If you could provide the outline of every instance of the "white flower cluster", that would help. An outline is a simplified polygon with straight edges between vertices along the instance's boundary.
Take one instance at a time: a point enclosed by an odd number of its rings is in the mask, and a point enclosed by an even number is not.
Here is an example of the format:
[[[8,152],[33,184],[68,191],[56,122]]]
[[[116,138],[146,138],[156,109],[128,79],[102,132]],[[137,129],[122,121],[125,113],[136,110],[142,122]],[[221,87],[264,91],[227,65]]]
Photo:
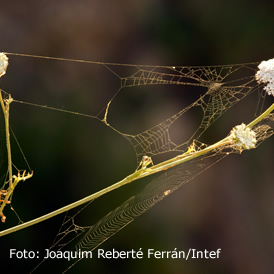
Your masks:
[[[8,64],[8,58],[4,53],[0,53],[0,77],[2,77],[6,72],[6,71]]]
[[[265,91],[270,95],[274,96],[274,58],[267,61],[262,61],[258,67],[259,69],[255,76],[256,80],[260,83],[264,83],[267,84],[264,88]]]
[[[250,149],[254,148],[257,142],[255,132],[253,131],[243,123],[240,125],[236,126],[231,130],[230,137],[233,142],[237,145],[239,149]]]

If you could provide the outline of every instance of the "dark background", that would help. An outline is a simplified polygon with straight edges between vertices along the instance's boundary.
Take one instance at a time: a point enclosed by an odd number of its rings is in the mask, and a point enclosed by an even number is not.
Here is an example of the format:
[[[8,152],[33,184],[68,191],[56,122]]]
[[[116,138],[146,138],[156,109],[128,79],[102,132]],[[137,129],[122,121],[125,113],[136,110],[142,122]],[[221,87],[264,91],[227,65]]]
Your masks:
[[[1,3],[0,14],[0,51],[119,63],[166,65],[209,65],[232,64],[261,61],[273,58],[274,38],[274,6],[273,1],[155,1],[134,0],[118,1],[10,1]],[[71,273],[108,273],[139,273],[143,271],[151,273],[272,273],[274,249],[273,154],[273,141],[271,137],[257,149],[228,157],[164,200],[100,247],[106,249],[134,250],[153,248],[157,250],[187,250],[191,248],[213,250],[222,249],[221,258],[213,260],[179,260],[163,259],[111,261],[105,260],[85,260],[72,269]],[[12,205],[22,220],[27,221],[75,201],[103,188],[123,178],[136,169],[136,160],[133,148],[124,138],[96,120],[35,107],[13,103],[11,107],[11,125],[31,167],[34,171],[34,178],[22,183],[15,190]],[[115,93],[119,85],[118,79],[102,66],[11,56],[7,75],[1,78],[1,88],[10,93],[15,99],[95,115],[101,110]],[[180,110],[189,97],[181,87],[170,86],[158,88],[154,86],[149,89],[130,89],[121,91],[113,102],[108,121],[121,132],[135,134],[151,127]],[[39,261],[8,259],[9,249],[43,250],[49,248],[62,222],[61,216],[0,239],[1,264],[1,269],[7,272],[29,273]],[[249,122],[254,115],[258,98],[255,94],[228,112],[213,128],[212,143],[225,136],[236,123]],[[139,186],[126,187],[93,202],[78,221],[83,226],[91,225],[130,196]],[[20,169],[27,168],[13,138],[13,163]],[[1,225],[1,230],[16,225],[18,220],[11,210],[6,209],[7,222]],[[59,266],[65,267],[65,262],[61,261],[48,270],[38,268],[37,273],[51,272],[60,273]],[[185,125],[178,125],[178,131],[183,130]]]

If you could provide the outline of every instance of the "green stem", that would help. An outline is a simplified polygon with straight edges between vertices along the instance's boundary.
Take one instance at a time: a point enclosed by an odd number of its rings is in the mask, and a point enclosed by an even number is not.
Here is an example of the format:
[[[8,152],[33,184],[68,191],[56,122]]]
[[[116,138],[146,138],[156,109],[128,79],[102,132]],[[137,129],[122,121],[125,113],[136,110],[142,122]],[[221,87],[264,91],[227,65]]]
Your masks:
[[[113,190],[131,182],[140,178],[139,177],[138,175],[142,173],[143,170],[139,170],[128,176],[122,180],[106,188],[86,197],[73,203],[47,214],[40,217],[16,226],[6,230],[0,232],[0,237],[11,233],[36,224],[53,217],[83,204],[95,199]]]
[[[9,185],[8,192],[4,200],[5,201],[2,201],[0,209],[0,215],[2,218],[2,222],[6,221],[5,220],[5,217],[3,213],[3,211],[7,203],[9,198],[12,193],[14,188],[13,185],[12,163],[11,152],[10,138],[9,127],[9,106],[12,101],[12,100],[11,96],[5,103],[3,99],[1,89],[0,91],[0,102],[4,117],[5,124],[6,142],[7,153],[8,161],[8,167],[9,181]]]
[[[255,119],[250,123],[247,126],[251,128],[252,127],[259,122],[265,117],[269,114],[274,110],[274,102],[268,109]]]
[[[5,124],[6,142],[7,151],[8,161],[8,165],[9,181],[9,185],[11,188],[12,184],[12,167],[11,148],[10,142],[9,123],[9,105],[12,100],[11,101],[11,96],[9,99],[5,104],[3,100],[1,90],[0,93],[0,102],[2,109],[4,117]]]
[[[220,147],[231,143],[230,137],[226,137],[218,142],[201,150],[191,153],[187,154],[187,153],[180,155],[168,160],[148,168],[144,168],[136,171],[122,180],[102,190],[95,193],[64,207],[40,217],[30,221],[11,228],[0,232],[0,237],[22,229],[36,224],[53,217],[57,215],[65,212],[78,206],[95,199],[111,191],[131,182],[144,177],[163,171],[180,164],[198,157],[207,153],[215,149]],[[274,110],[274,104],[272,104],[267,110],[248,125],[250,128],[256,124],[269,114],[270,112]]]

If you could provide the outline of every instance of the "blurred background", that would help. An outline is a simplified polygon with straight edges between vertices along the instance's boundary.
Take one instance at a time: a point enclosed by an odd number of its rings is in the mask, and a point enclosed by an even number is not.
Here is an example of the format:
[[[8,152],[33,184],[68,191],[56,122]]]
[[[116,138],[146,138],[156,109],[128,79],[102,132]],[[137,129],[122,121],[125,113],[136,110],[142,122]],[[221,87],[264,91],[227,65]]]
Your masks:
[[[58,1],[47,0],[31,1],[26,0],[1,3],[0,16],[0,51],[117,63],[183,66],[204,65],[219,65],[255,62],[273,58],[274,38],[274,1],[208,1],[194,0],[190,1],[142,0],[104,1],[100,0]],[[218,163],[165,199],[102,245],[102,249],[135,250],[152,248],[156,250],[186,250],[190,248],[213,250],[221,249],[220,259],[180,260],[165,259],[119,260],[82,260],[70,273],[122,273],[139,273],[144,270],[151,273],[273,273],[274,235],[273,136],[255,150],[245,152],[241,155],[233,155]],[[31,168],[34,172],[33,178],[17,186],[11,205],[22,220],[27,221],[47,213],[93,193],[125,177],[136,169],[136,158],[134,150],[126,139],[97,120],[17,103],[11,103],[11,126]],[[97,116],[115,94],[120,86],[120,79],[102,65],[65,62],[14,56],[9,56],[10,64],[6,75],[1,78],[0,87],[12,95],[14,99]],[[193,99],[193,95],[181,86],[166,85],[121,90],[114,100],[109,111],[108,122],[119,131],[130,134],[137,134],[161,122],[179,111]],[[9,259],[9,249],[42,251],[50,247],[62,223],[63,215],[0,239],[1,258],[6,258],[1,267],[6,272],[28,273],[38,264],[39,260],[25,259]],[[107,195],[93,202],[77,219],[79,225],[90,226],[148,183],[147,179]],[[233,125],[253,120],[258,100],[258,94],[252,94],[228,112],[213,126],[207,142],[212,143],[227,135]],[[56,261],[37,269],[37,273],[55,272],[59,273],[71,264],[64,261]],[[13,163],[18,169],[28,169],[16,142],[12,137]],[[19,222],[13,211],[6,208],[7,222],[0,225],[1,231]],[[176,133],[193,124],[190,116],[187,122],[176,124]]]

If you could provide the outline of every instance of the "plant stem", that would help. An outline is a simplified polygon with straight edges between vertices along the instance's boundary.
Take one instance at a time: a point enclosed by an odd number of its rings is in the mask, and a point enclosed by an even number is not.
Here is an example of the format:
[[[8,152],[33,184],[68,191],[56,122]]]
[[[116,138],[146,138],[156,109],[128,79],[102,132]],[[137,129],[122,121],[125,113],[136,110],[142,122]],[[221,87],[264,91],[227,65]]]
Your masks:
[[[23,180],[23,181],[31,177],[32,177],[32,173],[28,173],[25,177],[25,173],[24,171],[22,177],[19,172],[17,176],[13,176],[12,171],[12,164],[11,147],[10,142],[9,121],[9,110],[10,110],[9,106],[10,104],[13,100],[10,94],[9,98],[5,100],[3,100],[2,94],[0,89],[0,102],[4,117],[5,124],[6,142],[7,153],[8,163],[8,172],[9,176],[8,183],[9,181],[9,186],[5,195],[5,199],[1,202],[0,211],[0,215],[2,218],[2,222],[5,222],[6,217],[3,213],[5,207],[7,203],[10,203],[10,197],[12,194],[15,188],[20,181]]]
[[[269,114],[274,110],[274,102],[268,109],[255,119],[250,123],[247,126],[251,128],[252,127],[259,122],[265,117]]]
[[[12,193],[15,186],[13,187],[12,163],[11,152],[10,138],[9,127],[9,106],[12,101],[11,95],[4,103],[1,90],[0,91],[0,102],[4,117],[5,125],[6,142],[7,154],[8,162],[9,186],[8,191],[5,198],[1,203],[0,210],[0,214],[2,222],[5,222],[6,217],[3,213],[3,211],[7,203],[9,198]]]
[[[12,100],[10,96],[5,105],[3,98],[2,97],[1,89],[0,92],[0,102],[2,109],[4,117],[5,124],[6,142],[7,151],[8,163],[9,182],[9,184],[10,188],[12,185],[12,165],[11,150],[10,142],[9,123],[9,105]]]

